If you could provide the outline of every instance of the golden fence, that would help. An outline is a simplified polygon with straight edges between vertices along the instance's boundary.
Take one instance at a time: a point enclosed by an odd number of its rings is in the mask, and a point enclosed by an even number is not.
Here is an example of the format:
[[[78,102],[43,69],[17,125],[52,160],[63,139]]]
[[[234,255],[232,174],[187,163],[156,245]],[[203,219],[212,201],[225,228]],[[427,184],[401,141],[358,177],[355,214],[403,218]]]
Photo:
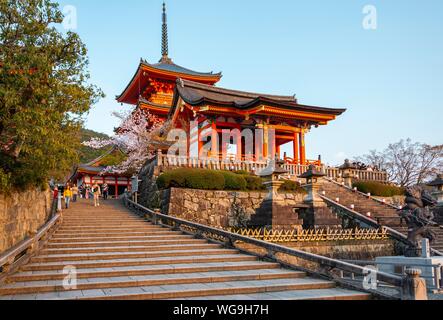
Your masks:
[[[346,241],[355,240],[360,241],[367,240],[388,240],[389,236],[386,229],[351,229],[347,230],[337,229],[326,229],[304,230],[295,230],[291,231],[258,229],[238,229],[232,228],[228,231],[244,236],[250,237],[255,239],[273,243],[304,242],[315,242],[338,241]]]

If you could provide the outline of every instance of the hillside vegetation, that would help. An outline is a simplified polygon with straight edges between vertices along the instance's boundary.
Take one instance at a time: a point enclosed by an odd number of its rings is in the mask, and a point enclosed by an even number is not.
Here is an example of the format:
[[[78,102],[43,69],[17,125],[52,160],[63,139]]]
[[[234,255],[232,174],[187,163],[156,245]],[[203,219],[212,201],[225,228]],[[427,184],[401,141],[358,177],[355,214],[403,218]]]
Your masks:
[[[83,164],[87,163],[99,157],[109,150],[111,147],[106,147],[98,150],[82,145],[80,146],[79,153],[79,162]],[[83,128],[81,131],[81,135],[80,139],[82,143],[90,140],[93,138],[105,139],[109,139],[108,135],[91,130]]]

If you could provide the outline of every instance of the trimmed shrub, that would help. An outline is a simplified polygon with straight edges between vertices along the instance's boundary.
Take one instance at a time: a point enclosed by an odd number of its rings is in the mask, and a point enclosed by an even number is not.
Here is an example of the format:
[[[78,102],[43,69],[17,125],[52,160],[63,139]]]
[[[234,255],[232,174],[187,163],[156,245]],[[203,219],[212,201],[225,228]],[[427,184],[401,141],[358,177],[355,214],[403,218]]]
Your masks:
[[[244,177],[241,175],[226,171],[222,171],[221,173],[223,174],[225,182],[224,189],[225,190],[246,190],[247,188],[247,183]]]
[[[251,175],[251,173],[245,170],[240,170],[236,171],[234,171],[232,172],[238,175]]]
[[[263,179],[257,176],[249,175],[250,174],[246,175],[243,175],[243,177],[246,182],[246,189],[252,191],[261,191],[266,189],[266,188],[263,184]]]
[[[159,176],[157,180],[157,185],[159,189],[167,189],[173,187],[180,188],[184,188],[186,185],[186,180],[185,180],[187,173],[182,169],[176,169],[178,170],[168,171]]]
[[[183,168],[164,172],[157,180],[157,185],[159,189],[167,189],[172,187],[181,188],[199,189],[206,190],[223,190],[225,186],[225,182],[224,175],[218,171]]]
[[[279,191],[282,192],[303,193],[306,193],[306,190],[301,187],[297,182],[289,180],[285,180],[284,184],[280,187]]]
[[[376,182],[366,181],[361,181],[353,183],[353,187],[355,187],[361,192],[366,194],[371,193],[371,195],[381,197],[387,197],[400,196],[405,195],[405,189],[400,187],[389,185],[384,184]]]
[[[209,190],[223,190],[225,185],[224,177],[222,173],[218,171],[206,170],[190,170],[188,174],[185,176],[185,180],[186,188],[194,189]]]

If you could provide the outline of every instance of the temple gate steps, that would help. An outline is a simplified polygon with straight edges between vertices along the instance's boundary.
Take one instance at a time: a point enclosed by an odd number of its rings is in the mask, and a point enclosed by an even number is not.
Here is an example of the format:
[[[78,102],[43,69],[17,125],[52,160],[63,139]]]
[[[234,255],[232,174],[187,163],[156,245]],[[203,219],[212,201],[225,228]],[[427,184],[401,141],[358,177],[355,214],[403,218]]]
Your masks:
[[[16,273],[9,277],[7,283],[0,287],[0,300],[21,299],[33,300],[94,299],[235,299],[281,299],[292,300],[315,299],[348,300],[364,300],[372,298],[369,294],[338,288],[334,282],[308,277],[305,273],[281,268],[280,264],[260,261],[256,257],[244,254],[234,249],[226,249],[221,246],[179,232],[153,225],[127,211],[118,202],[110,201],[98,208],[92,207],[90,203],[84,201],[74,205],[72,209],[65,212],[62,224],[43,249]],[[62,272],[66,266],[76,269],[77,287],[73,290],[66,290],[63,286],[63,280],[68,276]]]
[[[340,204],[349,208],[354,204],[354,211],[366,216],[369,213],[371,213],[371,218],[379,221],[380,225],[386,226],[398,231],[407,236],[408,234],[408,229],[405,223],[402,222],[397,210],[391,206],[377,201],[362,194],[354,192],[351,190],[334,182],[324,179],[320,192],[324,191],[327,197],[333,200],[338,198]],[[443,251],[443,230],[438,227],[433,227],[432,230],[437,234],[437,239],[431,247],[439,251]]]

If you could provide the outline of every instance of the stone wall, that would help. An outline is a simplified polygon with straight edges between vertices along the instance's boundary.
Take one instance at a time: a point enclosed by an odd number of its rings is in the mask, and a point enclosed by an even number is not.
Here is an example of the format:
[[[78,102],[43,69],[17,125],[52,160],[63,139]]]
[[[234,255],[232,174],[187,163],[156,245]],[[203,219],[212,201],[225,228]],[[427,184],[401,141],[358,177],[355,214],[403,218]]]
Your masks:
[[[0,195],[0,254],[22,241],[31,233],[35,232],[45,224],[50,214],[52,202],[51,192],[47,191],[43,192],[37,189],[19,193],[15,193],[11,195]]]
[[[262,205],[267,193],[263,192],[240,192],[218,191],[210,191],[174,188],[160,192],[161,206],[162,213],[178,217],[187,220],[215,227],[224,228],[233,226],[235,220],[236,212],[242,211],[245,215],[246,220],[250,221]],[[290,207],[303,202],[305,194],[298,194],[288,193],[281,195],[285,198],[284,205]]]

